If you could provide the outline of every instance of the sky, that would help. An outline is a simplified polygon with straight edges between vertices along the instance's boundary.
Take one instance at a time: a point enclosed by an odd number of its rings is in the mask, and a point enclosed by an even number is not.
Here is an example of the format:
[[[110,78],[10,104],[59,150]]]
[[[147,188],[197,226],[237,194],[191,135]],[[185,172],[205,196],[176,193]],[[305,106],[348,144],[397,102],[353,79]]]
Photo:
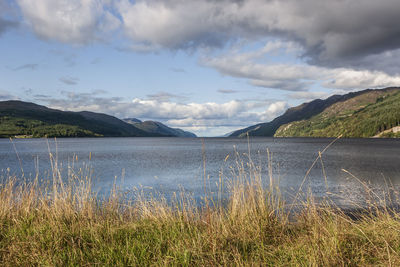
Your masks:
[[[105,113],[121,118],[132,118],[161,121],[169,126],[191,131],[200,136],[220,136],[237,129],[272,120],[290,107],[319,98],[370,88],[381,88],[400,85],[400,0],[278,0],[30,0],[0,0],[0,101],[15,99],[32,102],[63,110],[78,111],[86,110]]]

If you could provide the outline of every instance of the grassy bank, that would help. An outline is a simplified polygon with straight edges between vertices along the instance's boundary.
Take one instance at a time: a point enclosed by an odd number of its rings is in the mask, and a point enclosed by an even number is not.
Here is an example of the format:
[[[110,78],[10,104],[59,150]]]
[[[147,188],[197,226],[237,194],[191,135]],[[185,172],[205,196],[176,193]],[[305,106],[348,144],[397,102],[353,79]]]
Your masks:
[[[0,264],[8,266],[52,265],[87,266],[138,266],[181,265],[185,266],[254,265],[287,266],[362,266],[377,265],[398,266],[400,262],[400,214],[382,206],[382,200],[366,187],[366,194],[371,196],[369,206],[356,218],[339,210],[332,204],[315,204],[310,197],[307,202],[297,200],[295,213],[292,205],[282,201],[272,173],[267,178],[261,176],[261,169],[250,162],[237,164],[234,179],[227,181],[230,198],[223,206],[218,199],[205,198],[202,206],[197,205],[191,198],[179,194],[171,201],[166,201],[161,198],[151,198],[138,190],[134,201],[129,201],[116,187],[107,198],[98,198],[92,189],[90,179],[82,173],[70,171],[68,181],[63,180],[54,162],[52,182],[46,185],[40,184],[38,176],[33,182],[19,183],[18,177],[6,177],[0,187]],[[209,195],[205,187],[205,196]]]

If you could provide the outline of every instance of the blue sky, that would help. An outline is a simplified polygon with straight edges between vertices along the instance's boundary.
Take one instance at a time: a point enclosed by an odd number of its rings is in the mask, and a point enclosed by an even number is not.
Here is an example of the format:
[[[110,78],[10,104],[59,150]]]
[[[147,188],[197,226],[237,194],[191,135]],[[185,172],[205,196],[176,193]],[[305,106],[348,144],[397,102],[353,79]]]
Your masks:
[[[192,131],[201,136],[216,136],[257,123],[268,121],[281,114],[289,107],[314,99],[361,89],[400,85],[399,64],[396,59],[400,52],[398,13],[400,6],[399,1],[376,1],[346,0],[325,2],[309,0],[296,1],[228,0],[213,1],[177,0],[0,0],[0,100],[17,99],[29,101],[64,110],[88,110],[110,114],[120,118],[133,117],[145,120],[159,120],[170,126]]]

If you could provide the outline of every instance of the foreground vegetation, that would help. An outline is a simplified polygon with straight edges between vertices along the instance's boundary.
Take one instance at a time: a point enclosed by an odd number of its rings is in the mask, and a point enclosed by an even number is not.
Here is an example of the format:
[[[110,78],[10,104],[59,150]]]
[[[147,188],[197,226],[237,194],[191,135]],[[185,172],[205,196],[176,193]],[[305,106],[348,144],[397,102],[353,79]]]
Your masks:
[[[355,215],[341,211],[328,201],[324,205],[314,203],[310,197],[306,202],[296,195],[296,206],[286,204],[282,201],[272,173],[267,177],[269,186],[265,187],[260,167],[255,166],[251,161],[244,163],[239,161],[233,173],[235,178],[227,182],[230,198],[223,204],[220,197],[211,198],[206,187],[203,205],[199,205],[186,195],[178,195],[169,202],[161,197],[154,198],[137,189],[135,200],[131,201],[115,187],[107,198],[98,198],[93,191],[89,175],[81,170],[70,170],[67,182],[63,181],[56,162],[52,162],[53,166],[51,183],[40,185],[38,176],[33,182],[18,183],[17,177],[5,177],[0,187],[0,264],[8,266],[53,265],[84,266],[140,266],[181,265],[185,266],[252,265],[287,266],[363,266],[380,265],[395,266],[400,264],[400,214],[389,208],[396,199],[382,199],[366,187],[367,207]]]

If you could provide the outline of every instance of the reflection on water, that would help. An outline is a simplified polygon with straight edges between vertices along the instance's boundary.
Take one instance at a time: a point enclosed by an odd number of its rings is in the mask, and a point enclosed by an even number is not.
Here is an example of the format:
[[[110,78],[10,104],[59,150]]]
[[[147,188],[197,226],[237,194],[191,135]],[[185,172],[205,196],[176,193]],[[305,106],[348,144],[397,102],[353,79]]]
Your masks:
[[[72,139],[35,139],[13,140],[16,149],[8,139],[0,139],[0,168],[3,176],[7,175],[9,169],[11,174],[21,175],[21,166],[27,178],[34,177],[37,171],[44,177],[49,177],[50,164],[49,151],[57,158],[65,173],[77,158],[74,169],[84,168],[84,164],[91,166],[93,172],[92,177],[100,194],[108,192],[115,180],[126,190],[141,186],[160,191],[168,196],[183,187],[187,192],[191,192],[197,198],[204,194],[204,164],[207,178],[207,184],[210,189],[215,191],[221,175],[227,179],[231,178],[240,161],[247,162],[249,155],[255,164],[261,168],[265,178],[268,182],[268,166],[267,149],[271,152],[272,172],[276,180],[279,180],[281,190],[287,198],[294,194],[302,183],[306,173],[318,155],[332,140],[327,138],[251,138],[250,140],[233,138],[207,138],[203,139],[179,138],[76,138]],[[359,180],[369,183],[371,187],[384,189],[387,184],[400,185],[400,157],[399,152],[400,140],[388,139],[339,139],[322,156],[322,160],[318,160],[305,181],[303,188],[311,191],[314,197],[319,198],[328,195],[341,205],[362,199],[366,193]],[[204,140],[204,150],[201,148]]]

